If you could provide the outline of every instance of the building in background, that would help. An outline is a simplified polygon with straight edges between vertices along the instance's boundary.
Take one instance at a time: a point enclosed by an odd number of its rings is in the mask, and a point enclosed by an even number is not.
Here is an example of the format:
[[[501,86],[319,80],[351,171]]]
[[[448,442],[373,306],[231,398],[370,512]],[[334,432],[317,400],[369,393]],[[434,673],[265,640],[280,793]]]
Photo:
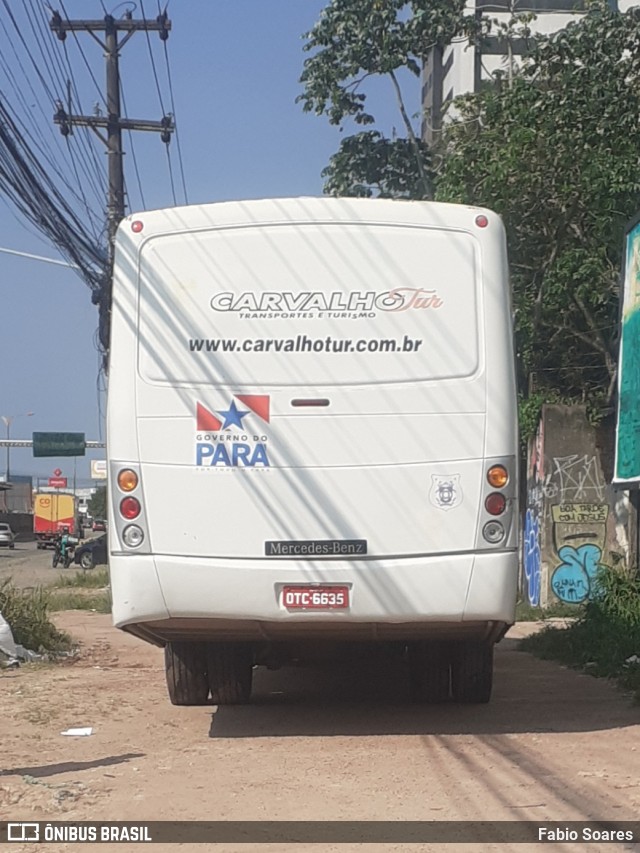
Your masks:
[[[428,143],[433,143],[446,117],[447,107],[453,99],[461,95],[479,91],[484,83],[493,79],[498,71],[507,81],[529,49],[530,40],[520,37],[515,31],[510,38],[505,31],[514,15],[532,13],[536,17],[528,25],[533,39],[536,34],[546,35],[555,33],[582,17],[586,12],[588,4],[585,0],[468,0],[466,7],[468,14],[475,15],[477,20],[488,19],[492,21],[491,33],[478,45],[471,45],[467,37],[457,38],[444,48],[434,46],[425,59],[423,71],[422,103],[423,111],[422,137]],[[640,5],[639,0],[610,0],[610,5],[618,11],[625,12],[631,7]]]
[[[92,496],[96,493],[96,488],[84,488],[76,490],[77,502],[77,511],[79,515],[85,521],[91,518],[88,506]]]
[[[2,482],[0,490],[0,513],[31,513],[33,510],[33,502],[32,498],[33,490],[33,477],[26,475],[12,475],[10,484]]]

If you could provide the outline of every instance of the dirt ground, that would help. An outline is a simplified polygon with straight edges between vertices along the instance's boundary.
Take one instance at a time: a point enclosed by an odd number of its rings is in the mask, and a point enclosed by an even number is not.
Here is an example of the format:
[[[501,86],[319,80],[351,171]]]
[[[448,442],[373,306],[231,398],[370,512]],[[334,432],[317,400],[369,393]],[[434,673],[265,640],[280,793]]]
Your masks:
[[[497,649],[494,698],[488,706],[415,706],[408,702],[405,673],[376,662],[368,669],[286,669],[274,672],[257,670],[253,705],[233,708],[171,706],[166,695],[162,652],[112,628],[109,616],[84,612],[58,613],[57,622],[81,641],[81,656],[74,664],[31,666],[0,673],[2,768],[0,772],[0,817],[11,820],[516,820],[634,820],[640,812],[640,709],[610,684],[534,658],[516,649],[516,637],[536,627],[517,625]],[[198,845],[195,849],[276,851],[441,850],[442,845],[248,845]],[[13,851],[82,851],[90,845],[57,844],[4,846]],[[65,737],[60,732],[76,725],[94,728],[90,737]],[[509,850],[510,845],[446,845],[445,849]],[[634,845],[591,845],[587,850],[639,849]],[[192,849],[188,844],[154,845],[153,850]],[[107,845],[101,849],[125,851],[138,845]],[[512,845],[514,851],[536,849],[538,845]],[[582,845],[566,844],[562,850],[584,850]]]
[[[14,549],[0,548],[0,584],[9,578],[16,587],[25,588],[52,584],[62,574],[72,574],[80,568],[76,564],[68,569],[58,568],[54,570],[52,566],[53,549],[49,548],[38,550],[35,541],[27,542],[22,542],[18,540]]]

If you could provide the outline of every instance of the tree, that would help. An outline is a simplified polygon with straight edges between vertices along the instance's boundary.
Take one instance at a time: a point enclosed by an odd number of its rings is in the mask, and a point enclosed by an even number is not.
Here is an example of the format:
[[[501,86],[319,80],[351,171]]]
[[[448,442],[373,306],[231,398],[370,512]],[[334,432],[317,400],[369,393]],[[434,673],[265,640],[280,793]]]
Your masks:
[[[401,87],[403,70],[419,77],[423,60],[434,45],[444,45],[466,26],[471,26],[473,18],[464,15],[465,0],[331,0],[313,29],[304,36],[307,40],[304,50],[314,54],[305,60],[301,81],[305,90],[299,98],[305,111],[327,116],[331,124],[340,125],[352,120],[356,125],[371,125],[376,121],[367,104],[367,95],[362,91],[363,83],[377,76],[388,79],[397,104],[406,136],[387,138],[379,131],[362,132],[345,138],[322,175],[328,179],[324,190],[336,195],[393,195],[425,199],[433,196],[433,177],[428,149],[414,129]]]
[[[566,398],[607,407],[615,390],[618,285],[624,224],[640,209],[640,48],[640,9],[621,15],[610,11],[605,3],[596,3],[580,22],[574,23],[555,36],[539,40],[510,87],[495,88],[456,100],[458,118],[447,126],[444,136],[442,168],[438,176],[437,199],[485,205],[503,215],[507,230],[515,301],[521,385],[528,391],[539,390],[541,399]]]
[[[413,142],[406,139],[387,139],[378,131],[371,130],[362,132],[345,138],[342,142],[339,151],[331,157],[329,165],[321,173],[326,179],[325,192],[331,195],[345,196],[416,199],[414,198],[430,198],[433,174],[429,166],[430,156],[427,146],[420,140]],[[426,171],[427,184],[422,184],[416,169],[415,151],[417,146]]]
[[[90,514],[93,518],[106,519],[107,515],[106,502],[106,486],[98,486],[95,493],[91,497],[88,503],[88,509]]]

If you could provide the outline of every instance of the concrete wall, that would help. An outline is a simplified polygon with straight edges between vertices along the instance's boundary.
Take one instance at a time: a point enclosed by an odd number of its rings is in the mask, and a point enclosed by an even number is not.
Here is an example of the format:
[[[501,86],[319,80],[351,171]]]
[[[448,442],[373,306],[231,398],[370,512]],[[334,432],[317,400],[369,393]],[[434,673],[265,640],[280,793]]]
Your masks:
[[[17,542],[31,541],[35,538],[33,531],[33,515],[30,513],[12,513],[0,512],[0,522],[8,523],[13,531],[17,536]]]
[[[534,605],[548,606],[558,601],[570,604],[583,602],[591,597],[596,573],[601,565],[630,567],[629,526],[630,509],[628,493],[611,489],[609,450],[587,421],[584,407],[544,406],[536,437],[530,442],[526,475],[526,503],[523,545],[522,588],[524,599]]]

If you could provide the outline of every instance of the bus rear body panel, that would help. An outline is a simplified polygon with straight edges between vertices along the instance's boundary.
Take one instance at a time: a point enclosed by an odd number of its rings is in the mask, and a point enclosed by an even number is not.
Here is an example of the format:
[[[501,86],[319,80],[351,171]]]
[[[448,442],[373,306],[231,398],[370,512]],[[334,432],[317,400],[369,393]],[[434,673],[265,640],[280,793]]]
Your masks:
[[[151,641],[226,640],[274,641],[317,637],[409,640],[432,636],[495,638],[514,620],[517,570],[517,424],[511,313],[503,227],[496,214],[462,206],[371,200],[291,199],[219,204],[146,213],[126,218],[118,231],[112,324],[108,413],[110,565],[115,623]],[[118,474],[126,468],[135,474],[135,488],[118,486]],[[489,482],[502,469],[507,482]]]

